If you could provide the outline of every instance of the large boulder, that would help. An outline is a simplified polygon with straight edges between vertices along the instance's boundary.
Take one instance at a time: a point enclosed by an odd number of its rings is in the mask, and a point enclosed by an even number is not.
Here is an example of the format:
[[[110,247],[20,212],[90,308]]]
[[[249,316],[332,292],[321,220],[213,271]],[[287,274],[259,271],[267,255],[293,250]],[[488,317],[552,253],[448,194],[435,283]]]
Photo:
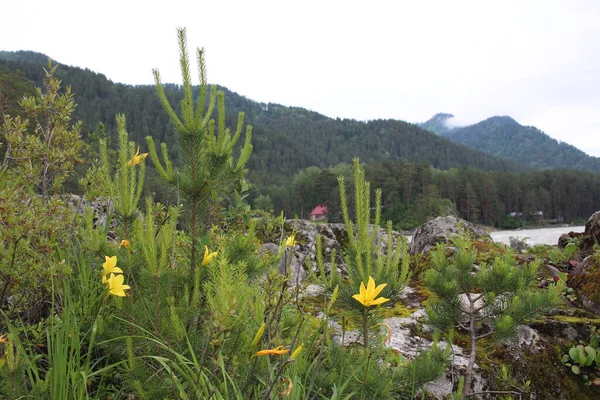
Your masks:
[[[600,316],[600,257],[594,254],[586,257],[580,262],[571,274],[568,285],[574,289],[583,308]]]
[[[588,248],[591,249],[595,243],[600,243],[600,211],[597,211],[590,217],[586,223],[585,227],[584,236],[584,248]]]
[[[469,222],[453,216],[447,216],[443,217],[438,217],[420,226],[414,233],[412,240],[410,254],[414,255],[418,253],[428,253],[439,243],[451,243],[450,239],[458,234],[462,230],[466,231],[473,239],[485,241],[492,241],[491,237],[487,231]]]

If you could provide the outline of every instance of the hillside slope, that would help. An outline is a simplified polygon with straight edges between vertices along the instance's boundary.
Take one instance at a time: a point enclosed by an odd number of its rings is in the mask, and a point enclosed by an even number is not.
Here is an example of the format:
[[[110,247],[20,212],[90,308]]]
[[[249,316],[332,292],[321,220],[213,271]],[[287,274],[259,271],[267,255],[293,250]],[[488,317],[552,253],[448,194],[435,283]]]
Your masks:
[[[352,157],[359,157],[363,162],[376,163],[387,159],[391,160],[404,159],[408,161],[427,163],[437,168],[444,169],[466,165],[488,170],[518,170],[523,168],[517,165],[452,142],[407,122],[395,120],[378,120],[366,122],[344,119],[334,119],[301,108],[255,102],[225,88],[220,88],[225,92],[226,104],[231,125],[235,122],[237,113],[241,111],[246,113],[248,123],[254,125],[254,153],[248,166],[254,175],[259,174],[265,185],[312,165],[324,167],[341,163],[351,163]],[[70,85],[76,96],[77,107],[73,118],[84,121],[83,135],[93,132],[100,121],[105,125],[107,134],[115,138],[115,113],[126,113],[128,127],[132,140],[144,144],[144,136],[151,135],[157,140],[168,144],[172,156],[177,157],[178,147],[174,139],[169,121],[158,100],[153,86],[134,86],[114,83],[101,74],[85,69],[60,65],[57,72],[64,85]],[[37,86],[41,85],[44,74],[43,68],[46,64],[46,55],[30,52],[0,52],[0,67],[12,71],[20,70]],[[180,86],[167,84],[167,94],[175,107],[178,103]]]

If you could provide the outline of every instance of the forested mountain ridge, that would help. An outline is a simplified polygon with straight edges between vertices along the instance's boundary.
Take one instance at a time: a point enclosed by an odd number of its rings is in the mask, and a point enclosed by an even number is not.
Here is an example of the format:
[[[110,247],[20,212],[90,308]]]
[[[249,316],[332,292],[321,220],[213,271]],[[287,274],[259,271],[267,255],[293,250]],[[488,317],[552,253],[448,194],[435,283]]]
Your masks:
[[[305,109],[280,105],[255,102],[225,88],[219,87],[224,91],[229,118],[234,122],[239,111],[246,112],[246,122],[254,126],[253,142],[254,153],[248,165],[252,180],[260,179],[262,184],[280,183],[285,181],[284,177],[310,166],[326,167],[340,163],[350,163],[353,157],[359,157],[363,162],[376,163],[388,159],[392,160],[403,159],[413,162],[425,162],[437,168],[445,169],[466,165],[488,170],[518,170],[522,168],[516,164],[496,158],[454,143],[409,123],[396,120],[376,120],[367,122],[345,119],[333,119]],[[154,86],[133,86],[112,82],[103,75],[84,69],[60,65],[57,72],[64,85],[70,85],[76,97],[77,107],[74,114],[74,119],[83,121],[83,131],[84,136],[94,131],[99,122],[103,123],[109,138],[115,134],[115,113],[126,113],[128,129],[132,139],[143,145],[145,136],[150,135],[157,140],[168,144],[172,156],[176,157],[178,149],[172,134],[172,128],[156,96]],[[21,70],[36,86],[41,85],[47,60],[46,56],[32,52],[0,52],[0,69],[11,71]],[[176,85],[167,85],[167,95],[176,106],[180,88]]]
[[[503,227],[513,227],[532,220],[532,214],[542,211],[545,220],[567,221],[580,219],[597,209],[599,175],[572,171],[523,172],[523,167],[452,142],[445,138],[406,122],[395,120],[377,120],[365,122],[347,119],[335,119],[301,108],[255,102],[225,88],[219,88],[224,91],[228,115],[228,126],[234,126],[239,111],[246,113],[246,122],[254,126],[253,138],[254,152],[248,164],[250,181],[254,184],[247,199],[260,209],[282,211],[288,216],[306,217],[316,204],[326,204],[329,208],[331,221],[339,220],[337,176],[345,176],[350,188],[352,183],[351,158],[358,156],[366,166],[366,173],[373,186],[383,188],[383,218],[392,220],[396,228],[410,229],[437,215],[455,213],[470,221]],[[111,82],[106,76],[84,69],[59,65],[56,75],[73,88],[77,105],[73,119],[83,121],[82,135],[91,143],[102,129],[98,128],[101,121],[108,136],[115,145],[115,113],[126,113],[130,138],[145,147],[145,136],[150,135],[158,141],[167,143],[172,159],[176,162],[180,151],[167,116],[164,112],[152,85],[134,86]],[[33,92],[33,87],[42,85],[47,58],[42,54],[30,52],[0,52],[0,106],[8,113],[19,113],[17,99]],[[163,190],[151,167],[145,190],[159,201],[165,201]],[[447,134],[461,128],[447,129],[446,121],[452,114],[439,114],[428,124]],[[181,93],[181,86],[170,84],[166,85],[166,94],[176,109]],[[523,215],[515,219],[508,216],[516,212]]]
[[[445,130],[439,133],[455,142],[500,158],[520,163],[534,169],[561,169],[584,170],[592,172],[600,172],[600,158],[590,156],[573,146],[566,143],[557,141],[535,127],[521,125],[510,116],[495,116],[473,125]]]

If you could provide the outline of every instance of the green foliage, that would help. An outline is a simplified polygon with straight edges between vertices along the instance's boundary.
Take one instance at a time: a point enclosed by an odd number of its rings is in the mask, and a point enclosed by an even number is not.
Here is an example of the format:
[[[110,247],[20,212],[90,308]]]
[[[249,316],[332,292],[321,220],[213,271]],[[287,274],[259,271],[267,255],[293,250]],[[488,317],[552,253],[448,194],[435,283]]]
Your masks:
[[[158,156],[153,136],[146,138],[153,163],[162,179],[179,190],[184,198],[189,202],[191,215],[189,224],[191,241],[190,252],[190,267],[192,277],[198,263],[198,240],[205,232],[208,222],[208,214],[216,201],[242,179],[246,172],[244,168],[252,152],[251,136],[252,126],[246,127],[244,144],[236,161],[233,156],[234,147],[242,135],[244,120],[244,113],[240,112],[237,119],[237,126],[233,135],[226,126],[224,94],[212,86],[209,97],[204,56],[204,50],[197,49],[197,56],[200,81],[199,96],[195,105],[193,96],[185,29],[179,29],[178,37],[184,97],[180,102],[180,117],[176,113],[168,99],[158,71],[154,70],[154,74],[158,96],[179,140],[181,169],[177,173],[173,170],[166,144],[161,144],[162,160]],[[217,110],[217,123],[212,117],[215,106]]]
[[[10,150],[6,154],[12,170],[23,178],[26,183],[35,187],[41,193],[43,201],[47,202],[50,194],[59,190],[66,177],[72,172],[75,164],[79,162],[78,157],[83,144],[80,135],[81,123],[71,124],[71,115],[76,106],[69,86],[64,93],[60,93],[61,87],[61,81],[54,76],[56,69],[49,61],[43,88],[38,88],[35,96],[27,96],[19,103],[28,119],[23,119],[19,116],[13,117],[8,116],[4,118],[4,134]]]
[[[476,252],[471,243],[471,239],[463,233],[452,242],[457,249],[448,258],[444,244],[439,244],[431,256],[432,267],[424,274],[424,285],[436,296],[429,299],[427,307],[427,314],[431,324],[445,331],[456,328],[463,330],[470,336],[471,352],[466,374],[466,394],[471,394],[472,372],[476,357],[476,341],[490,336],[499,341],[506,341],[515,335],[519,325],[558,304],[564,285],[559,282],[542,291],[534,289],[540,263],[539,259],[526,265],[517,266],[515,258],[510,253],[496,258],[490,263],[475,267]]]
[[[0,258],[0,308],[5,309],[11,317],[19,315],[26,321],[37,321],[47,313],[51,277],[65,273],[64,269],[55,265],[54,255],[76,238],[73,227],[78,219],[59,196],[52,194],[60,188],[63,181],[72,171],[83,143],[79,136],[79,124],[71,125],[71,117],[75,104],[69,88],[62,94],[60,88],[61,82],[53,76],[57,68],[50,65],[45,72],[44,89],[37,89],[35,96],[25,97],[20,103],[23,115],[27,115],[30,119],[5,115],[2,129],[8,144],[5,162],[0,168]]]
[[[376,191],[374,224],[371,218],[370,186],[356,158],[354,164],[354,208],[352,212],[357,222],[351,221],[343,176],[339,178],[341,209],[349,241],[341,250],[349,277],[345,280],[337,271],[335,251],[332,251],[328,272],[323,258],[322,239],[316,236],[316,262],[319,272],[318,281],[331,295],[331,301],[326,308],[328,314],[337,296],[346,311],[340,313],[343,332],[349,320],[357,326],[362,337],[362,347],[345,350],[334,348],[319,362],[326,371],[328,379],[316,380],[316,386],[335,383],[334,388],[346,388],[352,398],[392,397],[397,398],[412,397],[423,384],[441,375],[445,368],[449,353],[438,348],[435,342],[431,351],[421,353],[416,359],[408,361],[382,347],[380,327],[386,326],[381,321],[381,310],[360,303],[352,296],[359,293],[359,287],[374,278],[377,283],[385,283],[381,296],[396,296],[406,285],[410,277],[410,259],[404,237],[394,241],[391,229],[391,222],[388,221],[387,240],[381,239],[379,230],[381,191]]]
[[[398,243],[394,243],[391,222],[388,222],[386,249],[386,253],[383,252],[380,234],[381,200],[381,190],[376,190],[375,209],[374,220],[371,219],[370,184],[365,178],[364,170],[360,166],[358,159],[354,159],[354,206],[353,213],[356,219],[355,224],[351,219],[346,194],[344,177],[339,178],[341,202],[341,208],[349,243],[343,249],[342,255],[349,275],[348,284],[354,288],[358,288],[361,282],[367,283],[369,277],[373,277],[376,282],[385,282],[387,285],[382,294],[392,296],[400,292],[406,285],[410,277],[409,259],[404,238],[398,239]]]
[[[263,196],[265,195],[260,195],[254,199],[254,209],[260,210],[272,213],[274,210],[273,203],[269,195]]]
[[[562,363],[566,366],[570,368],[573,373],[581,376],[584,381],[585,385],[600,385],[600,374],[597,372],[600,367],[600,335],[595,326],[591,328],[589,342],[587,343],[582,341],[577,345],[570,348],[568,354],[564,354],[561,358]]]
[[[106,139],[100,139],[98,144],[99,152],[99,160],[88,171],[85,178],[80,180],[80,184],[86,188],[86,194],[92,198],[98,196],[111,199],[111,206],[114,206],[120,229],[120,236],[125,239],[130,238],[132,233],[134,218],[138,211],[138,205],[143,193],[145,174],[145,154],[139,154],[139,149],[133,141],[129,141],[129,135],[126,129],[126,119],[124,115],[116,115],[119,147],[116,155],[118,160],[116,164],[109,162],[109,153]]]
[[[552,262],[556,265],[569,260],[573,254],[577,251],[577,245],[574,243],[568,243],[564,249],[553,249],[549,252],[548,256]]]

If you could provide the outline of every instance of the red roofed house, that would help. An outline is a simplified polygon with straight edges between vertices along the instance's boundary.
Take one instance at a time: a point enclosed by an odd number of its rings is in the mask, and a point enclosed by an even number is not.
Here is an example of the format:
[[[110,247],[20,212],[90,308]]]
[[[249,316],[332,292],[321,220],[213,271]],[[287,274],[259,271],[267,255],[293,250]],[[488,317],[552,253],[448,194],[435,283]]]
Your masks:
[[[314,208],[310,215],[310,220],[315,221],[321,221],[326,219],[327,215],[327,206],[321,204]]]

